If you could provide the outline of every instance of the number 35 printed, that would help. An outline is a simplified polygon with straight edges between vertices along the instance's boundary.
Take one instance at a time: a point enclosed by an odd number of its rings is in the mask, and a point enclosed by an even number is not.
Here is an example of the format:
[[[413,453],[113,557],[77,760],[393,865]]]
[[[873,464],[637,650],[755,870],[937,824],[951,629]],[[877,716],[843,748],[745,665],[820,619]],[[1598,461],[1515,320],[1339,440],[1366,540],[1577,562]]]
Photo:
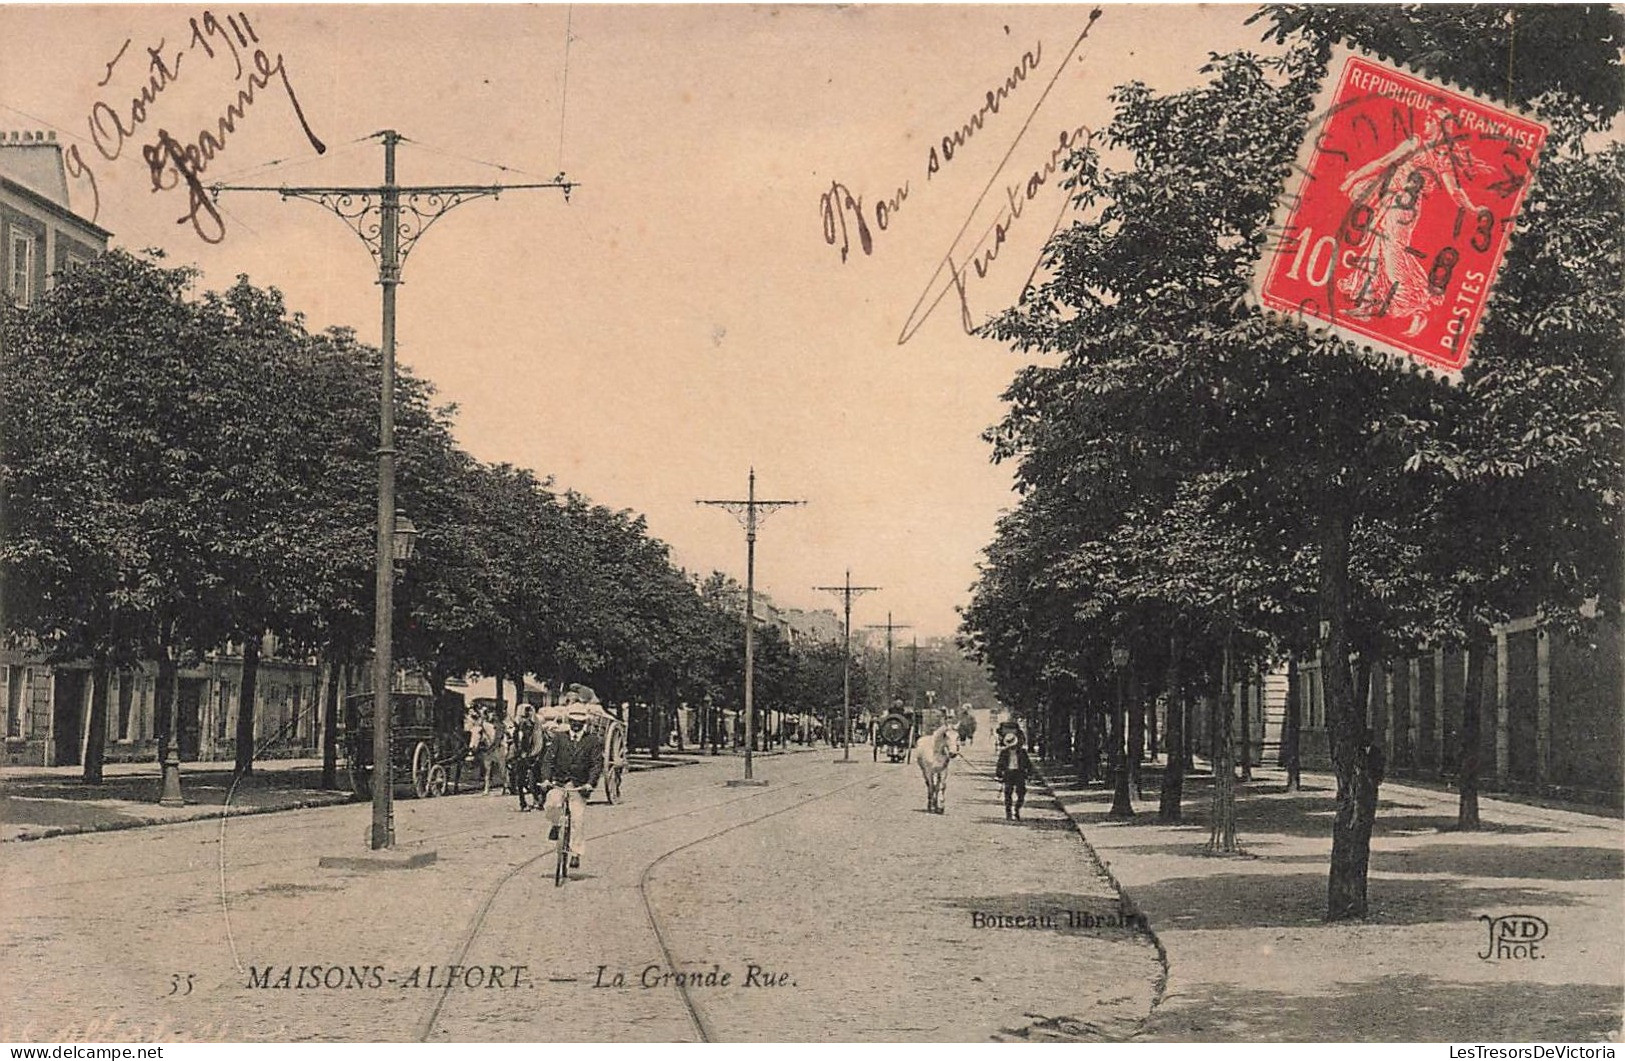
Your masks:
[[[192,994],[196,973],[176,973],[171,976],[169,990],[166,997],[172,997],[178,995],[187,995]]]

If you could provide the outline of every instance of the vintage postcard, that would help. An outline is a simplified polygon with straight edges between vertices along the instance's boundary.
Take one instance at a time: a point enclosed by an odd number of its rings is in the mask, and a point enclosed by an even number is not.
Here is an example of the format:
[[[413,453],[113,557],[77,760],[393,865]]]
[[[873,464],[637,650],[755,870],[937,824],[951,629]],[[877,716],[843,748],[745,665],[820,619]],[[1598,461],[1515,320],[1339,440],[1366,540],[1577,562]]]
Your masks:
[[[274,6],[0,4],[0,701],[0,1040],[14,1057],[156,1056],[160,1044],[916,1043],[1448,1043],[1463,1056],[1615,1057],[1625,1001],[1621,658],[1621,187],[1619,9],[1575,6],[292,4]],[[1489,1054],[1503,1043],[1563,1044],[1561,1053]]]

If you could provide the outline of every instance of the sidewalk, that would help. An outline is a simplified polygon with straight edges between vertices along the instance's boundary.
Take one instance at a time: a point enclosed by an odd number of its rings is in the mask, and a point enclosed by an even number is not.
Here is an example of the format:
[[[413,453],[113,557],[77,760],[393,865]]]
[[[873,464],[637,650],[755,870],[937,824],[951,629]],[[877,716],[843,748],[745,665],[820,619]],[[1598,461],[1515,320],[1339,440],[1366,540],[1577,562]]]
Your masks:
[[[167,824],[228,815],[257,814],[348,803],[354,799],[343,769],[338,770],[338,790],[322,790],[320,759],[258,760],[253,774],[237,783],[228,762],[183,763],[181,773],[185,807],[160,807],[161,777],[156,763],[110,763],[105,766],[103,784],[84,785],[81,767],[0,767],[0,842],[44,839],[57,836]],[[636,752],[628,758],[628,773],[692,765],[697,760],[691,755],[665,754],[657,761]],[[475,774],[465,771],[463,792],[468,793]]]
[[[1323,921],[1335,783],[1329,775],[1304,775],[1302,792],[1286,793],[1283,772],[1264,768],[1238,790],[1238,834],[1245,856],[1206,856],[1211,775],[1186,777],[1182,825],[1156,822],[1160,771],[1148,770],[1132,822],[1108,821],[1110,793],[1052,769],[1048,777],[1055,797],[1160,939],[1171,969],[1167,991],[1137,1039],[1166,1041],[1619,1041],[1625,991],[1625,824],[1613,818],[1483,798],[1481,832],[1454,833],[1456,795],[1397,783],[1383,784],[1372,846],[1366,921],[1332,924]],[[1535,958],[1487,958],[1490,917],[1532,915],[1550,926]]]

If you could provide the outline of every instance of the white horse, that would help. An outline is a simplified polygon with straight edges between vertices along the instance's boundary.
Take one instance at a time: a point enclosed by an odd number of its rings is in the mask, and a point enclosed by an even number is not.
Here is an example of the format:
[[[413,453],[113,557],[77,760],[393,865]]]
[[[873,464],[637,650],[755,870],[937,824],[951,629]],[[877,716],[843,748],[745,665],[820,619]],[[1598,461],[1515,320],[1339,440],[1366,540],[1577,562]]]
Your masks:
[[[944,801],[947,770],[950,760],[960,754],[960,745],[958,737],[952,726],[945,722],[934,731],[920,738],[915,747],[915,755],[926,785],[928,812],[945,813]]]
[[[507,786],[507,724],[495,718],[471,714],[465,724],[465,730],[468,736],[467,752],[480,766],[483,784],[482,794],[490,796],[494,779],[499,796]]]

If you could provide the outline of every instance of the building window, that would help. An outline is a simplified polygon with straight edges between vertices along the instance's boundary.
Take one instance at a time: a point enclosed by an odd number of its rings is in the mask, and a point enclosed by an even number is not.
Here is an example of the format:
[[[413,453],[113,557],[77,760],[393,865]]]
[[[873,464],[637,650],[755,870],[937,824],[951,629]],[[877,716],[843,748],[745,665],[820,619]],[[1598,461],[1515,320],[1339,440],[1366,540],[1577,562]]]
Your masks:
[[[33,300],[33,288],[35,245],[34,237],[19,233],[13,233],[8,258],[8,287],[15,305],[27,307]]]
[[[116,740],[127,741],[131,739],[131,718],[134,701],[135,683],[135,674],[131,671],[124,671],[119,676],[119,689],[117,709],[117,721]]]

